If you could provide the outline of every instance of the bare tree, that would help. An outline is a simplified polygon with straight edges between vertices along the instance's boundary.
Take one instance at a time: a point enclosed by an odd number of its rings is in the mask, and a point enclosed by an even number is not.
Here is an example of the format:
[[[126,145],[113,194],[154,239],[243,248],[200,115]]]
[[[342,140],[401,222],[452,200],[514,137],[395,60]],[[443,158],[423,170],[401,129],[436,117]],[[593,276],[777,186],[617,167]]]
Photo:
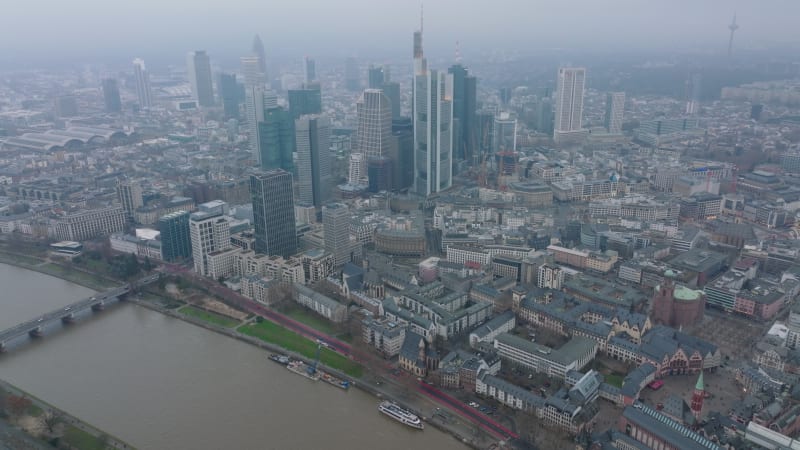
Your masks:
[[[61,412],[49,409],[43,414],[42,420],[44,424],[48,431],[51,435],[55,434],[57,426],[62,422],[63,416]]]

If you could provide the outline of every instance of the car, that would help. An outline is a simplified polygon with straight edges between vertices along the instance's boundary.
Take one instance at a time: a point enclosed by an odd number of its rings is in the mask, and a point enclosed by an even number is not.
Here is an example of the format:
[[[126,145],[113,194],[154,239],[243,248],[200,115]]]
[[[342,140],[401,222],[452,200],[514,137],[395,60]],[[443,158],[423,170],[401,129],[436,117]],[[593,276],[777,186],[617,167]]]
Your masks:
[[[477,408],[480,406],[478,403],[471,401],[468,404],[470,407]]]
[[[482,412],[484,412],[489,411],[487,410],[489,409],[484,406],[483,406],[478,409]]]

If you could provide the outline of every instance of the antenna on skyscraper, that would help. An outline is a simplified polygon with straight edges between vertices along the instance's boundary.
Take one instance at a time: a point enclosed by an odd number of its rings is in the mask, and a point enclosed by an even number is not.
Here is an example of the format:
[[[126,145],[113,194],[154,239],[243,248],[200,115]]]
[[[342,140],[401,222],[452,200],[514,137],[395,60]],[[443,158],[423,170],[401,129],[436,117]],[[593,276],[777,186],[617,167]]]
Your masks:
[[[424,18],[424,4],[421,3],[420,8],[420,30],[421,34],[423,32]]]
[[[455,55],[455,59],[456,63],[460,63],[462,59],[460,50],[460,46],[459,41],[456,41]]]

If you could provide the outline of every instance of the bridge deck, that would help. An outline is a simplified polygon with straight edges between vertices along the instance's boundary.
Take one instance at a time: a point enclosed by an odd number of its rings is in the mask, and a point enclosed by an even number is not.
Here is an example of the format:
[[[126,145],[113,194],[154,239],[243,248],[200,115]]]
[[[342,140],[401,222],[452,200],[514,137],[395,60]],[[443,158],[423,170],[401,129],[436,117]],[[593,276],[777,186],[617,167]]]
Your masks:
[[[0,331],[0,343],[4,342],[27,333],[41,325],[63,318],[73,312],[80,311],[90,308],[95,305],[100,304],[107,300],[121,296],[130,292],[130,286],[127,285],[122,287],[109,290],[95,295],[89,298],[80,300],[76,302],[45,314],[2,331]]]

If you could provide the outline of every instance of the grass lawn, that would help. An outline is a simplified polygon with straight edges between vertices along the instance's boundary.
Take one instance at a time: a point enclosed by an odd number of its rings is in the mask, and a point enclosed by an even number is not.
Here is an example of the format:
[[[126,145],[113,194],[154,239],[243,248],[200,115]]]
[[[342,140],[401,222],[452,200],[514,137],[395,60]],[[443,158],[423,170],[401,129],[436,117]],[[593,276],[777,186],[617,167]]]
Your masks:
[[[609,375],[605,375],[605,382],[606,382],[610,385],[615,386],[621,388],[622,386],[624,377],[622,375],[616,374],[607,374]]]
[[[82,450],[104,450],[108,447],[103,442],[96,437],[88,433],[73,426],[67,426],[64,433],[63,440],[73,447]]]
[[[24,265],[33,266],[42,262],[42,260],[35,258],[27,256],[12,254],[2,254],[0,257],[0,262],[5,261],[12,263],[22,264]]]
[[[294,332],[274,323],[265,320],[260,323],[252,323],[239,327],[238,331],[244,334],[255,337],[267,342],[273,343],[309,358],[315,358],[317,347],[316,343]],[[363,374],[363,369],[361,365],[327,348],[323,348],[320,354],[320,361],[327,366],[344,372],[354,378],[360,378]]]
[[[231,328],[239,324],[240,322],[234,319],[215,313],[203,310],[199,308],[189,305],[188,305],[178,310],[178,311],[186,315],[217,325],[228,328]]]
[[[73,270],[53,263],[48,263],[39,267],[38,270],[51,275],[69,280],[97,290],[105,290],[115,286],[116,284],[103,279],[77,270]]]
[[[326,334],[333,335],[337,334],[337,331],[334,325],[328,320],[306,309],[297,307],[292,307],[291,309],[285,312],[285,315],[297,321],[313,328]]]

